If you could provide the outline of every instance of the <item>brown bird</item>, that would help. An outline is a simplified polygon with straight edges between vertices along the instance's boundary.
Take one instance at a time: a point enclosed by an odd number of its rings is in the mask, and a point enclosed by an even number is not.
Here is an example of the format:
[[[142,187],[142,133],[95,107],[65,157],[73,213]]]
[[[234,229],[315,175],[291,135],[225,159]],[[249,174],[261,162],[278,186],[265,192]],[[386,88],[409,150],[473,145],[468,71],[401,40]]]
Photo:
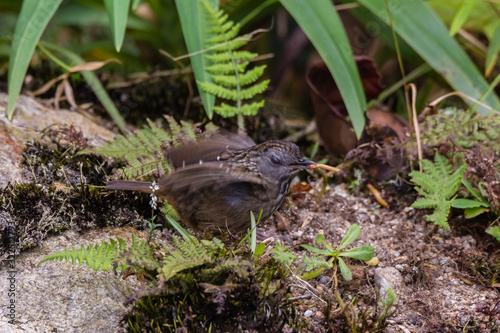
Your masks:
[[[212,138],[201,142],[182,146],[167,153],[167,156],[175,170],[170,173],[162,176],[157,183],[117,180],[109,182],[105,189],[122,190],[133,190],[154,194],[174,207],[185,224],[197,230],[214,229],[228,229],[233,232],[241,232],[250,226],[250,211],[257,217],[262,209],[262,222],[280,207],[288,193],[291,181],[301,169],[314,168],[316,163],[302,158],[298,147],[293,143],[282,141],[270,141],[255,145],[250,138],[238,136]]]

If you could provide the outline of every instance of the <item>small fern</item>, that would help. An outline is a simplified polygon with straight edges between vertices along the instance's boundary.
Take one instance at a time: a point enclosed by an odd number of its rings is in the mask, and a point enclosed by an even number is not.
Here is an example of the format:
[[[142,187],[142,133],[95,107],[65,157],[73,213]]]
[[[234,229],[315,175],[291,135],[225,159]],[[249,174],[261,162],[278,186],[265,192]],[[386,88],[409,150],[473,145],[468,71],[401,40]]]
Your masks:
[[[434,163],[428,160],[421,160],[424,172],[414,171],[409,174],[412,182],[416,183],[415,190],[423,196],[415,201],[411,207],[425,209],[429,208],[434,209],[433,214],[426,216],[428,221],[431,221],[445,229],[449,230],[449,225],[447,221],[454,195],[456,194],[457,190],[461,183],[463,175],[466,169],[467,165],[463,163],[454,173],[452,165],[448,161],[446,157],[436,154],[434,159]]]
[[[107,271],[112,267],[119,253],[127,248],[127,243],[121,238],[119,236],[117,240],[112,239],[108,242],[104,241],[100,244],[89,244],[86,249],[83,244],[82,244],[80,249],[74,247],[70,250],[66,249],[63,251],[48,255],[39,262],[38,266],[47,261],[70,261],[74,265],[78,262],[80,266],[84,263],[95,271]],[[133,238],[138,239],[134,235]]]
[[[246,51],[236,51],[241,47],[247,44],[251,38],[252,34],[237,37],[240,26],[228,20],[228,15],[212,6],[207,0],[201,0],[202,6],[205,12],[212,36],[206,41],[210,46],[209,51],[203,56],[213,64],[207,67],[207,71],[212,75],[213,82],[197,82],[201,89],[224,100],[234,101],[233,104],[222,103],[213,110],[224,117],[230,117],[237,116],[239,128],[243,130],[243,116],[255,115],[264,104],[264,100],[251,103],[244,103],[244,100],[248,100],[265,91],[269,83],[269,79],[256,83],[263,74],[266,65],[257,66],[247,71],[248,62],[259,55]]]
[[[174,276],[176,274],[184,270],[212,263],[214,262],[214,253],[222,249],[223,245],[219,240],[215,238],[211,241],[205,240],[199,241],[193,237],[189,240],[181,240],[177,237],[173,236],[173,240],[172,247],[164,246],[165,255],[162,261],[162,265],[159,270],[159,279],[160,283],[164,283]]]

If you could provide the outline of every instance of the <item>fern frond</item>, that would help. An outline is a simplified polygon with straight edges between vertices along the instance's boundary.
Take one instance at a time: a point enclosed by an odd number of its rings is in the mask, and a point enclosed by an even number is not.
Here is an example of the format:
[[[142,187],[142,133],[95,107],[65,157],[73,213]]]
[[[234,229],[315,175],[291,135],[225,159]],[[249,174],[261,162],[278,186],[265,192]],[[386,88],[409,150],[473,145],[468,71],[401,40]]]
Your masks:
[[[256,114],[259,108],[263,107],[265,102],[263,99],[262,101],[249,104],[244,104],[240,110],[237,107],[223,103],[219,106],[214,107],[214,111],[224,117],[231,117],[239,113],[247,116]]]
[[[215,45],[223,43],[230,41],[235,38],[238,34],[239,33],[240,25],[238,24],[233,25],[233,23],[232,22],[228,22],[219,27],[213,27],[215,28],[208,31],[211,33],[213,33],[218,34],[208,39],[207,42],[211,44]]]
[[[208,246],[200,242],[195,237],[190,240],[181,240],[177,237],[173,237],[172,249],[164,245],[164,250],[166,254],[161,263],[161,266],[158,271],[159,273],[159,278],[160,282],[165,282],[178,273],[187,269],[196,267],[210,263],[213,263],[213,250],[217,246]]]
[[[240,74],[237,79],[234,75],[212,75],[212,78],[215,83],[220,85],[233,87],[237,87],[238,84],[244,85],[248,85],[258,80],[262,75],[264,71],[267,66],[263,65],[264,66],[258,66],[250,70],[243,74]]]
[[[246,116],[255,115],[260,108],[264,106],[265,102],[266,101],[262,100],[258,102],[254,102],[250,104],[244,104],[241,109],[241,113]]]
[[[453,166],[449,163],[447,158],[438,154],[436,154],[434,160],[434,166],[432,171],[437,173],[437,176],[447,177],[453,170]],[[427,170],[425,171],[431,172],[431,170]]]
[[[239,32],[240,25],[227,20],[228,16],[221,11],[216,9],[206,0],[202,0],[202,5],[205,11],[210,33],[216,34],[206,40],[210,50],[205,56],[212,64],[206,68],[206,71],[212,74],[213,82],[198,82],[198,86],[203,90],[221,99],[235,101],[235,106],[223,105],[214,107],[214,111],[226,117],[234,116],[238,116],[238,126],[243,130],[243,115],[255,115],[258,110],[257,105],[263,105],[260,103],[247,107],[243,101],[253,98],[268,89],[269,79],[255,84],[263,74],[265,66],[258,66],[253,69],[246,71],[249,61],[257,56],[257,54],[237,50],[248,42],[252,38],[252,34],[237,37]]]
[[[140,239],[134,235],[132,237],[132,244],[119,255],[115,260],[115,266],[120,267],[125,267],[129,270],[142,273],[157,271],[160,267],[160,263],[157,256],[157,246]]]
[[[114,263],[115,260],[120,252],[126,250],[126,243],[122,238],[118,237],[118,241],[110,238],[109,243],[103,240],[101,244],[89,244],[86,249],[83,244],[79,249],[73,247],[71,251],[67,249],[49,255],[43,258],[38,265],[39,265],[47,261],[70,261],[74,265],[78,262],[80,266],[84,263],[95,271],[106,271],[110,269]]]
[[[171,138],[174,139],[175,139],[179,138],[182,132],[182,129],[180,125],[176,122],[174,118],[168,115],[164,115],[168,123],[171,134]]]
[[[413,208],[424,209],[428,209],[437,207],[438,204],[436,200],[433,199],[435,198],[419,198],[411,205]]]
[[[252,36],[240,36],[235,39],[228,41],[224,43],[218,44],[211,47],[210,50],[214,52],[222,52],[233,51],[239,48],[244,46],[250,41],[251,37]]]
[[[171,140],[172,140],[173,136],[162,128],[157,127],[149,118],[146,118],[147,122],[150,128],[150,130],[155,138],[157,143],[160,145]],[[167,115],[163,116],[166,118],[168,123],[170,124],[173,123],[171,122],[176,123],[174,119],[171,117]]]
[[[437,192],[439,187],[439,183],[436,183],[435,179],[436,178],[431,175],[430,174],[417,171],[413,171],[408,175],[411,177],[411,181],[419,185],[421,189],[428,193],[432,193]],[[423,169],[427,172],[429,172],[429,169]]]
[[[129,161],[129,165],[125,168],[121,169],[121,172],[124,178],[131,179],[135,179],[144,176],[148,176],[155,175],[160,176],[166,173],[170,168],[167,161],[159,153],[155,152],[147,156],[143,157],[139,157],[135,160]]]
[[[248,61],[243,63],[239,63],[235,64],[231,63],[219,63],[211,65],[206,67],[206,71],[213,75],[216,74],[232,74],[235,78],[235,67],[238,73],[243,73],[248,65]]]
[[[269,84],[270,80],[265,80],[261,82],[247,88],[241,89],[240,93],[242,99],[250,99],[254,97],[254,96],[263,92],[266,90]]]
[[[434,209],[433,214],[426,216],[428,221],[431,221],[445,229],[450,229],[447,221],[453,197],[461,184],[467,165],[463,163],[454,173],[452,166],[445,157],[435,154],[434,163],[428,160],[422,160],[422,165],[425,172],[416,171],[410,172],[411,181],[418,185],[414,188],[424,197],[416,200],[411,206],[415,208],[430,208]]]
[[[262,93],[267,87],[269,83],[269,79],[254,85],[248,88],[242,89],[239,91],[227,88],[208,82],[202,83],[202,87],[208,92],[216,96],[221,98],[230,100],[245,99],[250,99],[257,94]]]
[[[233,60],[233,59],[239,62],[244,62],[249,61],[257,57],[258,55],[257,53],[253,53],[248,51],[234,51],[230,53],[228,52],[222,52],[210,54],[206,54],[205,57],[207,59],[212,63],[226,63]]]
[[[451,206],[451,201],[443,200],[439,203],[434,210],[433,214],[430,215],[426,215],[428,221],[434,222],[437,225],[441,226],[443,229],[448,230],[450,229],[449,225],[447,221]]]
[[[182,131],[183,135],[191,139],[195,139],[196,137],[195,129],[192,123],[182,120],[181,119]]]

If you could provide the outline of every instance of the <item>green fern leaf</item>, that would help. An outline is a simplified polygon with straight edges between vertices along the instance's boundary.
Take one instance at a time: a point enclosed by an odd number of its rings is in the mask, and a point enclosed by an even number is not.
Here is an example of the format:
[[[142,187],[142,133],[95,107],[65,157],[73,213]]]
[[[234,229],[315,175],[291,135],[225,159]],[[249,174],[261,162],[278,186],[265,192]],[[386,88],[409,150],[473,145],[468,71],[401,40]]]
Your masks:
[[[244,62],[249,61],[257,57],[259,55],[258,54],[246,51],[234,51],[230,53],[228,52],[223,52],[210,54],[206,54],[205,57],[211,62],[215,64],[216,63],[226,63],[232,61],[233,59],[240,62]]]
[[[235,77],[236,77],[235,72],[242,73],[244,72],[248,64],[248,62],[243,62],[245,63],[218,63],[213,65],[207,66],[206,70],[211,74],[231,74]]]
[[[162,261],[161,266],[158,270],[160,282],[165,282],[167,281],[181,271],[210,263],[213,263],[213,251],[218,248],[215,243],[209,245],[199,242],[195,237],[190,240],[181,240],[177,237],[173,237],[172,249],[165,246],[164,250],[166,254]]]
[[[269,84],[270,80],[265,80],[248,88],[243,89],[242,88],[240,92],[242,100],[243,99],[250,99],[254,97],[254,96],[263,92],[266,90]]]
[[[428,209],[437,207],[438,204],[434,198],[419,198],[411,205],[413,208],[424,209]]]
[[[436,224],[440,226],[444,229],[448,230],[450,229],[449,225],[447,221],[451,206],[451,202],[446,200],[442,200],[442,201],[438,203],[438,204],[434,210],[434,213],[430,215],[426,215],[428,221],[434,222]]]
[[[210,32],[215,34],[205,41],[210,45],[209,50],[205,56],[212,64],[206,70],[212,75],[213,83],[203,82],[198,82],[198,86],[204,91],[216,96],[220,99],[235,101],[233,106],[226,104],[214,107],[214,111],[226,117],[237,116],[240,129],[244,127],[243,115],[254,115],[257,111],[255,107],[262,104],[260,102],[247,107],[243,101],[251,99],[265,91],[269,83],[269,79],[255,84],[263,74],[265,66],[258,66],[246,72],[248,61],[255,58],[257,54],[238,50],[252,38],[251,34],[238,37],[240,25],[227,20],[228,16],[221,11],[216,9],[207,1],[203,0],[202,5],[205,11]]]
[[[132,237],[132,244],[126,250],[120,251],[122,252],[115,260],[115,266],[120,267],[125,267],[129,270],[140,273],[156,272],[161,266],[156,253],[157,246],[140,239],[134,235]]]
[[[70,250],[66,249],[53,254],[51,254],[45,257],[39,262],[38,266],[44,262],[49,261],[70,261],[74,265],[78,262],[80,266],[84,263],[95,271],[108,271],[112,266],[120,251],[124,251],[126,248],[126,242],[119,237],[117,241],[111,238],[109,243],[103,240],[101,244],[89,244],[86,249],[83,244],[79,249],[74,247]]]
[[[266,101],[262,100],[258,102],[254,102],[250,104],[244,104],[241,109],[241,113],[246,116],[249,116],[256,115],[259,109],[264,106],[265,102]]]
[[[215,83],[224,86],[236,87],[240,84],[243,85],[247,85],[253,83],[259,79],[262,75],[264,71],[267,66],[263,65],[264,66],[259,66],[252,69],[243,74],[240,74],[237,79],[234,75],[212,75],[212,78]]]
[[[465,172],[467,165],[463,163],[454,173],[452,166],[445,157],[435,154],[434,163],[428,160],[421,160],[424,172],[414,171],[410,173],[411,181],[417,185],[415,188],[423,197],[416,200],[411,206],[415,208],[428,209],[434,209],[433,214],[427,215],[427,220],[431,221],[445,229],[449,229],[449,225],[447,221],[454,195],[462,182],[463,175]]]

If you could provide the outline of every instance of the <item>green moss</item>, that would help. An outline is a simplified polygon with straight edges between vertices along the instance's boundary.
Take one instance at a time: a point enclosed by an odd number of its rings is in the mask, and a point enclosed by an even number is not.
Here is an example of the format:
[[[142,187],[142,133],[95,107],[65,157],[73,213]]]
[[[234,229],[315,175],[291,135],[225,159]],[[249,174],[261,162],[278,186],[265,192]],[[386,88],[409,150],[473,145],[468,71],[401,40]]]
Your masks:
[[[145,220],[150,219],[152,214],[148,195],[135,193],[117,192],[103,193],[106,178],[119,164],[110,164],[102,158],[91,155],[77,155],[78,148],[58,146],[50,147],[32,141],[25,148],[22,164],[25,168],[24,175],[31,181],[20,184],[10,184],[0,190],[1,220],[7,222],[0,224],[0,251],[4,250],[11,240],[8,234],[12,226],[17,227],[15,231],[18,248],[22,250],[35,246],[49,235],[72,229],[80,231],[109,226],[134,225],[142,229]]]

